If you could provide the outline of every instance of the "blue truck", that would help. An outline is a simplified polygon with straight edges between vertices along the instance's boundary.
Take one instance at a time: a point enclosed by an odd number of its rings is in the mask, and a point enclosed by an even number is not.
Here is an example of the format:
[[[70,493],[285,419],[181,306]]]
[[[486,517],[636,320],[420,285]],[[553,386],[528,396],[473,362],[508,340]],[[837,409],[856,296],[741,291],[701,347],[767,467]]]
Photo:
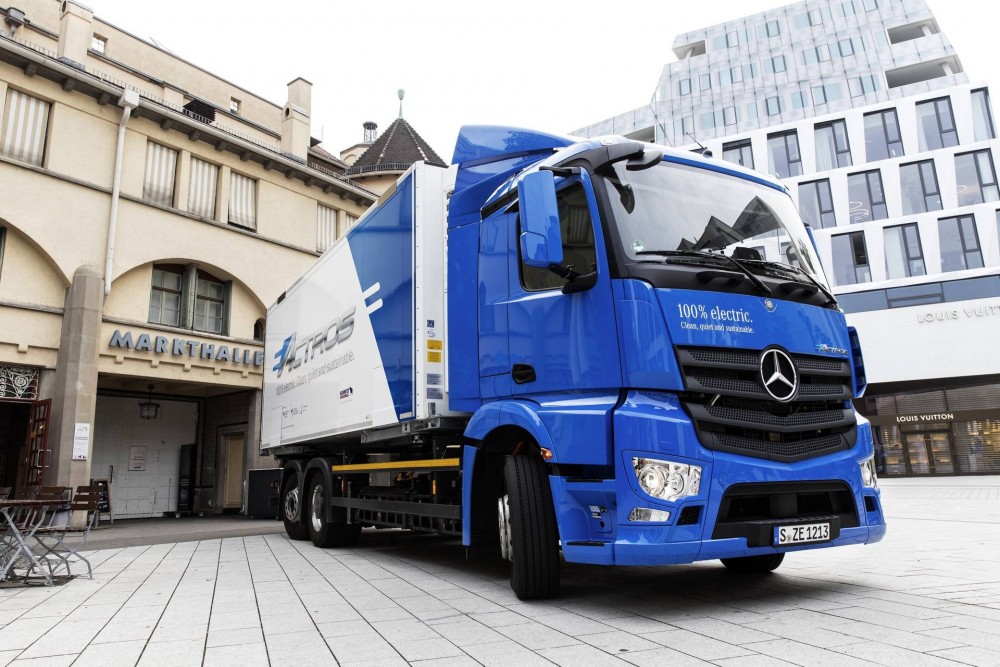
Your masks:
[[[851,406],[866,388],[860,344],[829,288],[812,239],[785,187],[763,174],[705,156],[617,137],[587,140],[510,127],[466,126],[460,132],[451,168],[417,163],[267,311],[261,447],[281,462],[280,513],[289,537],[331,548],[353,545],[365,527],[410,529],[460,537],[471,553],[508,560],[513,591],[523,600],[557,593],[561,562],[612,565],[662,565],[716,559],[737,572],[772,572],[788,552],[879,541],[886,530],[874,465],[871,427]]]

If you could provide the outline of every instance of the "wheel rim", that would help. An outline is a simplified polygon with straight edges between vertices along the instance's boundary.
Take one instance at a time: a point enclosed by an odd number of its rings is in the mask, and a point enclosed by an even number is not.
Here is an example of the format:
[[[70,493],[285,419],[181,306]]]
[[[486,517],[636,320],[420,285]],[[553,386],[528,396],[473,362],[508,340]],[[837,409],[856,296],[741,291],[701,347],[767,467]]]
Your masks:
[[[498,516],[500,544],[502,558],[506,560],[512,560],[509,496],[505,494],[498,499]]]
[[[293,488],[285,494],[284,505],[285,519],[291,523],[298,523],[299,515],[299,492],[298,488]]]
[[[321,531],[323,527],[323,523],[322,514],[324,506],[324,496],[322,483],[314,485],[310,501],[310,520],[312,528],[317,533]]]

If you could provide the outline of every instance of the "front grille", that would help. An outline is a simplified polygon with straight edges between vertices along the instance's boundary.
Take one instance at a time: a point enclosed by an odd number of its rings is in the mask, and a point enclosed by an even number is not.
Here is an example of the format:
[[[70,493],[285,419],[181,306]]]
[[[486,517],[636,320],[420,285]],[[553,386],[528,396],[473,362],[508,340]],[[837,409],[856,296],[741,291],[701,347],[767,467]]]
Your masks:
[[[677,352],[687,390],[682,398],[684,406],[694,422],[701,444],[710,449],[787,462],[805,459],[852,447],[856,437],[856,416],[847,403],[852,396],[851,368],[846,360],[796,354],[790,355],[795,364],[800,381],[797,395],[789,402],[777,402],[767,391],[761,378],[760,364],[761,350],[678,347]]]

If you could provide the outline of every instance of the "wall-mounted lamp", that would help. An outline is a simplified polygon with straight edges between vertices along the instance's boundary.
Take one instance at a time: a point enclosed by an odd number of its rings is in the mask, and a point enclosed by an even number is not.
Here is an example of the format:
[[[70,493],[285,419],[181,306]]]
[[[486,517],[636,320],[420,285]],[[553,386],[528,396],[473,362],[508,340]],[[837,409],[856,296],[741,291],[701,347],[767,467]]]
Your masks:
[[[153,420],[158,418],[160,407],[158,403],[152,401],[152,394],[153,386],[151,383],[148,387],[149,395],[147,401],[139,403],[139,415],[141,419],[148,420]]]

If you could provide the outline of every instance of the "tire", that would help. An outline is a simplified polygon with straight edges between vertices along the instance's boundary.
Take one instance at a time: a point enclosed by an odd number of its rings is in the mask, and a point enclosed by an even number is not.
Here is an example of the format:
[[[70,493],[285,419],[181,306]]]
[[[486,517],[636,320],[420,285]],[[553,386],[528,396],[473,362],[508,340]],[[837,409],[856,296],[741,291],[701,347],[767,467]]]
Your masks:
[[[546,466],[538,456],[507,456],[504,468],[505,494],[498,499],[498,515],[500,526],[501,551],[511,563],[511,587],[519,599],[526,600],[553,596],[558,591],[560,559],[558,543],[559,539]]]
[[[346,519],[346,509],[340,508],[334,512],[338,521],[332,522],[327,520],[328,492],[323,474],[314,474],[310,481],[307,494],[308,506],[305,520],[308,530],[309,537],[315,546],[323,548],[336,547],[347,547],[356,544],[360,536],[361,530],[361,524],[347,524]]]
[[[726,568],[735,572],[744,573],[768,573],[778,568],[784,559],[785,553],[779,553],[764,555],[721,559],[721,561]]]
[[[309,538],[308,529],[302,521],[301,500],[298,488],[298,483],[296,474],[292,474],[287,477],[282,486],[279,507],[286,533],[291,540],[304,540]]]

